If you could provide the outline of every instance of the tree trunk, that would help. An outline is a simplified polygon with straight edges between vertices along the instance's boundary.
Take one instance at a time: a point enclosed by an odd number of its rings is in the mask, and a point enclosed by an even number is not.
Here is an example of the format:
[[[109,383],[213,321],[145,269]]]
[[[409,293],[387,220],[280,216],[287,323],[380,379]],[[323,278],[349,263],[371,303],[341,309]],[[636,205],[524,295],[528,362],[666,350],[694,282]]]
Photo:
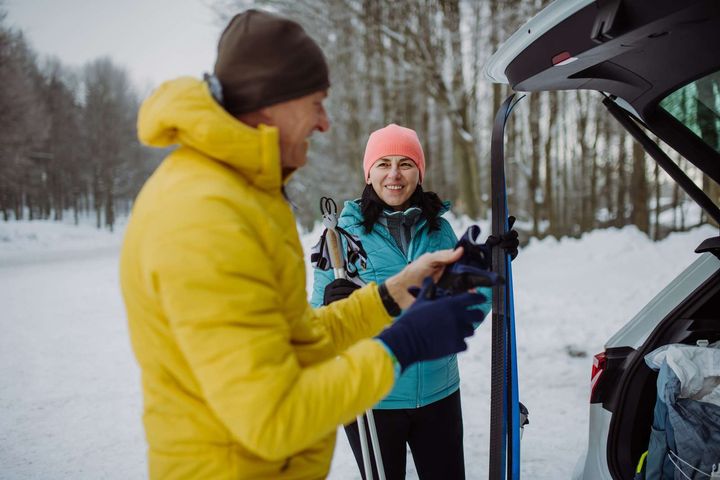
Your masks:
[[[586,92],[577,91],[576,96],[578,112],[577,113],[577,130],[580,161],[580,166],[576,180],[576,190],[578,194],[579,202],[579,214],[577,220],[579,220],[579,233],[583,233],[592,229],[592,218],[590,210],[590,201],[592,187],[589,180],[592,180],[591,149],[587,141],[587,134],[588,118],[589,112],[587,106]]]
[[[558,144],[557,134],[559,130],[556,128],[558,104],[556,92],[551,92],[547,95],[548,101],[548,134],[545,141],[544,151],[545,153],[545,187],[544,198],[545,212],[548,222],[548,226],[547,233],[557,237],[556,212],[554,201],[554,177],[555,173],[553,168],[552,147],[553,143]]]
[[[540,111],[540,93],[532,93],[530,96],[529,121],[531,141],[531,174],[529,180],[529,192],[531,205],[532,227],[532,236],[536,238],[540,236],[539,228],[541,199],[540,185],[540,157],[541,153],[540,142],[540,127],[539,123]]]
[[[111,179],[106,189],[105,206],[105,223],[111,232],[114,230],[115,216],[114,203],[115,201],[113,193],[112,182]]]
[[[592,149],[590,153],[591,161],[590,184],[590,196],[588,204],[588,210],[586,214],[588,229],[593,229],[597,227],[598,197],[599,164],[599,140],[603,132],[605,124],[600,116],[596,115],[594,138],[592,145]]]
[[[646,159],[645,152],[642,147],[638,142],[634,141],[632,151],[633,168],[631,178],[630,196],[632,205],[631,218],[631,222],[639,228],[644,233],[649,234],[648,192],[648,188],[646,176]]]
[[[626,169],[627,153],[626,137],[624,133],[621,133],[619,137],[618,160],[618,165],[617,169],[618,173],[618,181],[616,203],[615,222],[615,226],[620,228],[626,225],[626,209],[627,187]]]
[[[477,193],[478,176],[477,171],[479,163],[475,149],[473,130],[471,121],[470,100],[463,73],[463,63],[464,53],[460,33],[461,29],[460,20],[460,5],[458,0],[440,0],[441,5],[450,42],[450,56],[452,63],[452,91],[447,92],[449,103],[448,107],[450,120],[454,128],[454,153],[460,178],[460,193],[465,212],[469,217],[475,219],[482,213],[481,200]]]

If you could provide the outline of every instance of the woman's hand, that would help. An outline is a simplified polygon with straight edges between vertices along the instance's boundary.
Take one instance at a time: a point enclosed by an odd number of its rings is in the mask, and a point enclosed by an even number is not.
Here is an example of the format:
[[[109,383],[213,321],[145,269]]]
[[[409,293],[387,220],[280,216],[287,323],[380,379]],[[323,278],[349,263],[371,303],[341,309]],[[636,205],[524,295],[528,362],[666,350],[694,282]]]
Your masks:
[[[346,298],[352,294],[353,292],[361,287],[349,280],[341,278],[338,278],[329,283],[325,288],[323,305],[328,305],[336,301]]]

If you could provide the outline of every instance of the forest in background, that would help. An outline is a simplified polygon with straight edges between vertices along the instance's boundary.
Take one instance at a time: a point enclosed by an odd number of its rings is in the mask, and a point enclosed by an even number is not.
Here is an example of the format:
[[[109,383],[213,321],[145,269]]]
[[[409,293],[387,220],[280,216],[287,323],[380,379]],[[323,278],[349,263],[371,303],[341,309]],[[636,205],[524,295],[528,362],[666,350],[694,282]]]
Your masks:
[[[0,216],[4,221],[45,219],[62,220],[68,215],[74,217],[76,224],[80,217],[94,216],[96,227],[113,229],[117,218],[128,214],[133,200],[143,183],[159,163],[165,152],[140,146],[136,132],[136,120],[140,97],[126,70],[108,58],[98,58],[77,69],[67,68],[58,58],[39,58],[22,32],[6,26],[6,13],[0,10],[0,147]]]
[[[218,31],[235,12],[252,7],[276,11],[300,22],[323,48],[330,64],[332,85],[327,105],[332,125],[329,133],[313,136],[309,166],[295,174],[288,187],[301,224],[308,229],[319,217],[319,196],[332,196],[338,201],[356,198],[362,190],[362,156],[369,133],[392,122],[417,129],[428,161],[424,188],[453,201],[455,213],[486,219],[490,205],[489,151],[492,122],[499,105],[510,92],[507,87],[487,82],[481,68],[501,42],[547,3],[539,0],[408,0],[396,3],[377,0],[259,0],[216,0],[212,5],[218,16]],[[135,118],[141,100],[126,71],[108,58],[94,60],[78,70],[66,69],[58,59],[40,59],[20,32],[8,29],[0,12],[0,183],[0,214],[4,220],[49,218],[60,220],[66,215],[95,215],[97,226],[112,228],[117,217],[127,214],[141,185],[167,152],[142,147],[136,139]],[[656,240],[672,231],[685,230],[708,220],[695,212],[686,196],[603,109],[598,92],[553,92],[529,95],[518,104],[508,126],[506,145],[509,208],[522,223],[525,236],[577,236],[592,229],[633,224]],[[670,154],[717,204],[720,199],[720,188],[675,153]]]

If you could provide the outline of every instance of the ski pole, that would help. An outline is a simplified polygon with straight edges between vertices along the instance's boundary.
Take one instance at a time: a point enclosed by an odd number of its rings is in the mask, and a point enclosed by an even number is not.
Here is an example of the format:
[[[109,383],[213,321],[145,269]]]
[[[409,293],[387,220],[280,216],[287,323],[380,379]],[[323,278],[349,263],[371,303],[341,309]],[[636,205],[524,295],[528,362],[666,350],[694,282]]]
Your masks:
[[[323,223],[327,230],[326,235],[329,255],[335,279],[341,278],[347,279],[343,261],[339,235],[336,230],[337,224],[337,207],[334,201],[328,197],[321,197],[321,210],[323,219]],[[368,424],[379,480],[385,480],[385,476],[379,442],[372,409],[368,409],[366,413]],[[373,474],[364,419],[362,414],[356,417],[360,441],[366,480],[373,480]]]
[[[371,442],[373,449],[379,480],[386,480],[385,477],[384,467],[380,450],[379,440],[374,420],[374,415],[372,409],[368,409],[366,412],[370,434]]]

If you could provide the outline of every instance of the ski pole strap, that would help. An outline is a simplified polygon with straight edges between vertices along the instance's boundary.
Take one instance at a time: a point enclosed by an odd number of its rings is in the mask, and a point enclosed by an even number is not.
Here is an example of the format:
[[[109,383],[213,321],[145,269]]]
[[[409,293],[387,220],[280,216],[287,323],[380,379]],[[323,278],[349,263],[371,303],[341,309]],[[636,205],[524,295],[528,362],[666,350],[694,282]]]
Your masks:
[[[367,255],[358,237],[351,234],[337,225],[334,229],[340,239],[340,243],[344,245],[346,261],[344,263],[348,279],[361,286],[365,284],[359,277],[358,265],[362,269],[367,268]],[[321,235],[319,240],[311,249],[310,259],[313,267],[323,271],[328,270],[332,267],[331,255],[327,237],[330,230],[326,228]]]

